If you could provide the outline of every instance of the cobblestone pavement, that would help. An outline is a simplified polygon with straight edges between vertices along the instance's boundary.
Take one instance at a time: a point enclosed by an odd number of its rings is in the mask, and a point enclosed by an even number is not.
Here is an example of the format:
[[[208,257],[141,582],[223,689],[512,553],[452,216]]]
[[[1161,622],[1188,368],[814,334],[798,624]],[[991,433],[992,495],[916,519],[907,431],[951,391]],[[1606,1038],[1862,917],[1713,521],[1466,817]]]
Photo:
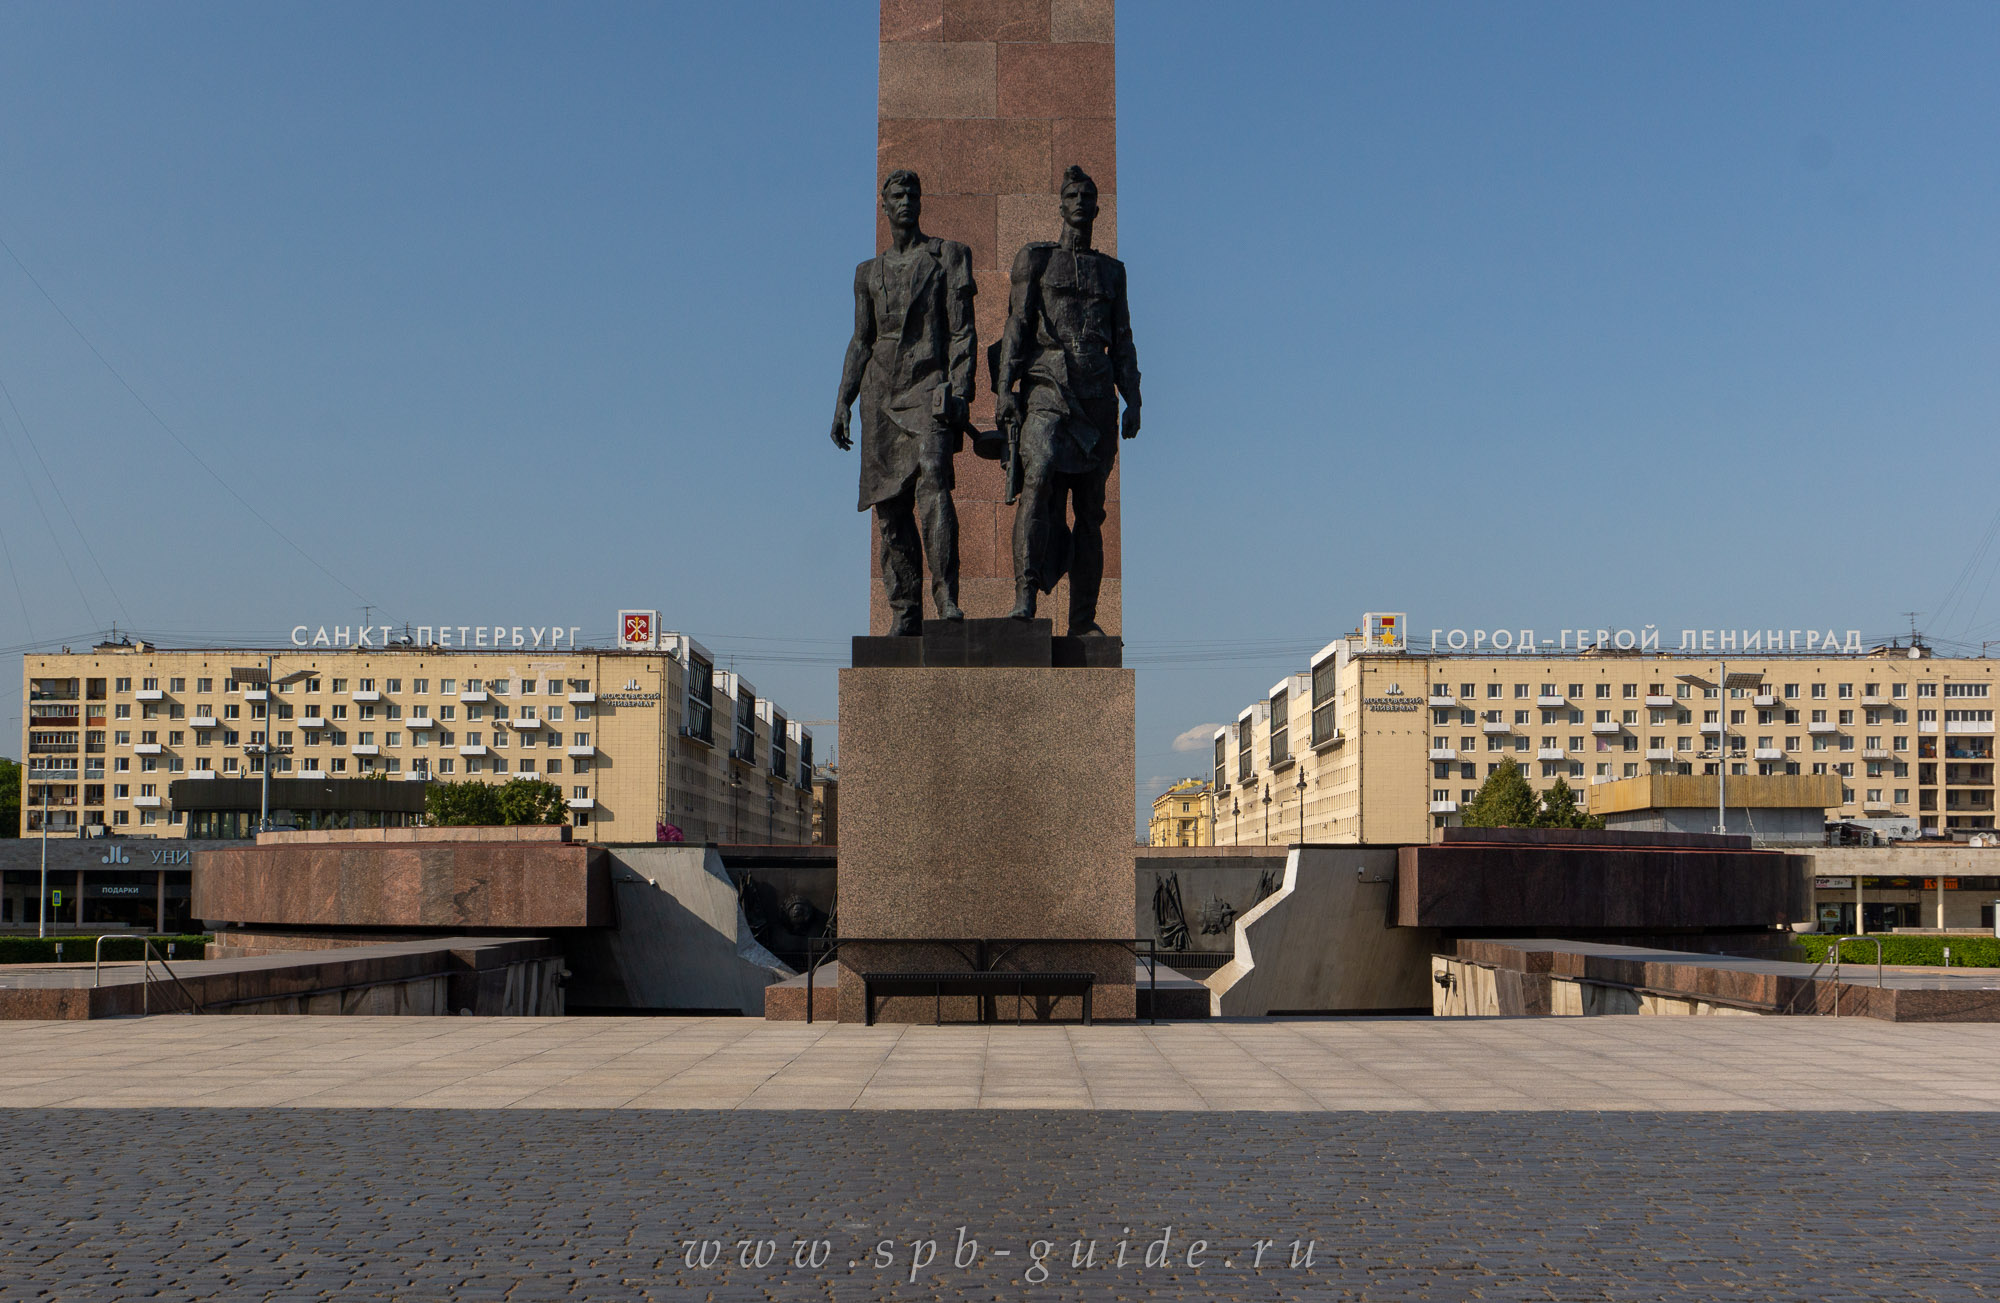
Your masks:
[[[747,1019],[595,1018],[533,1019],[184,1016],[68,1023],[0,1023],[0,1105],[74,1107],[746,1108],[750,1109],[1107,1108],[1178,1110],[1992,1110],[2000,1106],[2000,1024],[1894,1024],[1867,1019],[1666,1017],[1219,1021],[1153,1025],[916,1027],[773,1023]]]
[[[10,1300],[408,1299],[848,1299],[1948,1300],[2000,1298],[1992,1236],[2000,1119],[1985,1113],[1223,1113],[1040,1111],[821,1112],[117,1109],[0,1111],[0,1297]]]

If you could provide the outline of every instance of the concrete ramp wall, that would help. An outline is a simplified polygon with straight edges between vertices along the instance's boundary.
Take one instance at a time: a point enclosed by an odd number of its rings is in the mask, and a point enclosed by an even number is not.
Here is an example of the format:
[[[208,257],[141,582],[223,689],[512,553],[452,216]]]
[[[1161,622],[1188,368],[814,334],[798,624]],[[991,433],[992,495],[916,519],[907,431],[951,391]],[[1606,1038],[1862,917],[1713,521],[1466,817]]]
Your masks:
[[[1275,1013],[1429,1011],[1430,958],[1439,941],[1436,929],[1393,927],[1392,896],[1397,875],[1396,847],[1295,846],[1288,852],[1281,889],[1235,920],[1233,959],[1207,979],[1214,1016],[1264,1016]]]
[[[573,977],[568,1001],[574,1008],[763,1013],[765,987],[792,975],[791,970],[754,939],[739,906],[737,891],[717,850],[693,845],[611,847],[611,881],[617,928],[583,935],[572,942]]]

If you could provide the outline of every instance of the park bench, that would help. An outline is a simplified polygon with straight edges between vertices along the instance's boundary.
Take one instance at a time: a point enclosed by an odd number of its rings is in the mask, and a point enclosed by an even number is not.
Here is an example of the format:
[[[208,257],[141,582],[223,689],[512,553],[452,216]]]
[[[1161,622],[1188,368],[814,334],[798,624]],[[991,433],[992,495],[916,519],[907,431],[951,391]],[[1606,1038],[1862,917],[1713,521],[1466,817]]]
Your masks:
[[[987,997],[1015,996],[1017,1025],[1021,1022],[1021,1005],[1026,997],[1081,996],[1083,1024],[1091,1024],[1091,997],[1095,974],[1082,972],[988,971],[956,971],[948,972],[915,972],[863,973],[865,1025],[872,1025],[877,997],[933,995],[937,1022],[941,1026],[943,995]]]

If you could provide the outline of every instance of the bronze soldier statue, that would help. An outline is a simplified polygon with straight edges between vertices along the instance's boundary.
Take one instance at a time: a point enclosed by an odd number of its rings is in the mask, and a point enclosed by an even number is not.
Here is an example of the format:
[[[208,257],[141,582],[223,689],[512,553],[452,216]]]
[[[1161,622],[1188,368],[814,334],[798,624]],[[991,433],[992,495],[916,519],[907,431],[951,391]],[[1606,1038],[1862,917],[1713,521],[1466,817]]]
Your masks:
[[[858,266],[855,278],[855,331],[846,353],[831,441],[842,451],[852,447],[849,409],[859,398],[862,418],[859,510],[875,509],[882,572],[892,616],[891,635],[918,635],[922,624],[921,580],[924,560],[929,560],[934,607],[942,620],[963,620],[957,601],[957,524],[953,502],[953,456],[968,420],[976,345],[973,303],[976,290],[966,245],[926,236],[920,229],[921,183],[916,173],[897,169],[884,180],[880,199],[891,228],[891,248]]]
[[[1123,263],[1090,247],[1099,198],[1094,181],[1077,166],[1065,170],[1061,195],[1063,229],[1059,241],[1030,243],[1013,263],[1009,314],[993,369],[1001,419],[1011,445],[1010,502],[1018,491],[1013,544],[1017,601],[1010,615],[1023,620],[1034,616],[1038,592],[1049,593],[1066,571],[1070,580],[1069,636],[1102,635],[1096,617],[1103,570],[1102,527],[1108,478],[1114,464],[1118,437],[1133,438],[1140,428],[1140,379],[1132,337]],[[1117,401],[1121,394],[1125,405],[1121,424]],[[1074,531],[1064,522],[1073,510]]]

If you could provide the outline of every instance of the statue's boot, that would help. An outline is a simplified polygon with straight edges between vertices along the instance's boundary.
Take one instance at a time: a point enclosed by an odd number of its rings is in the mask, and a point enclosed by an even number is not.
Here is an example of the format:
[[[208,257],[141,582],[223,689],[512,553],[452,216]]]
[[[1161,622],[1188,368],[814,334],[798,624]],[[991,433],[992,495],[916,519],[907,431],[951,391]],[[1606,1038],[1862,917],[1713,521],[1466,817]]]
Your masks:
[[[938,618],[947,621],[963,621],[966,617],[956,601],[956,584],[950,581],[933,580],[932,595]]]
[[[1017,593],[1015,605],[1009,613],[1008,618],[1023,620],[1033,619],[1036,611],[1037,591],[1035,583],[1031,581],[1017,581]]]
[[[1105,637],[1105,632],[1095,619],[1099,595],[1099,580],[1077,575],[1073,570],[1069,577],[1071,586],[1067,632],[1069,637]]]

